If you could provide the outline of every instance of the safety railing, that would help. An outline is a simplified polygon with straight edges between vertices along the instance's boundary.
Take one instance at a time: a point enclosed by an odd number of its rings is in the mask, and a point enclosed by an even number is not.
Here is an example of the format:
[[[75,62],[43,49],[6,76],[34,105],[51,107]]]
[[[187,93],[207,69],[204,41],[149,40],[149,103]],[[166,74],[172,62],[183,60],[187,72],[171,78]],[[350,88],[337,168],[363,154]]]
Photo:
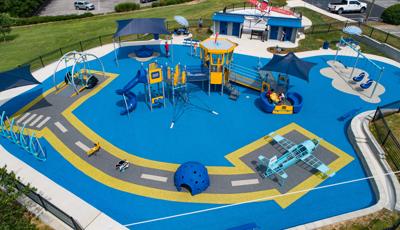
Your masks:
[[[83,230],[83,229],[80,225],[74,218],[67,214],[49,201],[37,193],[32,190],[25,194],[28,197],[33,201],[55,216],[56,217],[70,227],[75,230]],[[17,189],[20,190],[25,190],[26,186],[20,182],[18,182],[17,185]]]
[[[386,32],[371,26],[365,23],[359,22],[331,22],[333,23],[314,24],[309,28],[305,30],[305,34],[326,33],[338,31],[342,31],[344,27],[351,25],[355,25],[361,28],[363,32],[363,35],[367,36],[382,43],[388,44],[396,48],[400,49],[400,37],[397,36],[388,32]]]
[[[377,138],[381,145],[385,150],[387,158],[389,162],[396,170],[400,170],[400,144],[398,139],[394,130],[395,128],[390,126],[387,120],[389,116],[399,116],[400,110],[400,101],[397,101],[384,106],[382,106],[377,108],[374,116],[372,120],[373,130]],[[400,124],[392,123],[392,125],[398,125]]]
[[[59,59],[66,53],[74,50],[78,51],[82,51],[107,44],[112,43],[113,39],[113,34],[108,34],[94,37],[84,40],[62,47],[56,49],[49,52],[45,53],[20,65],[24,65],[31,64],[31,71],[38,70],[36,69],[42,68],[51,63]],[[201,22],[202,28],[210,28],[212,24],[212,20],[208,19],[195,19],[191,20],[188,20],[190,28],[199,27]],[[136,41],[150,39],[151,35],[132,35],[120,38],[119,38],[118,42],[129,41]],[[172,31],[181,27],[179,24],[174,21],[166,21],[166,26],[169,31]]]
[[[245,2],[241,3],[236,3],[225,6],[224,8],[219,11],[223,13],[229,12],[227,13],[241,10],[255,10],[256,8],[256,6],[255,5],[248,2]],[[298,13],[294,11],[290,8],[286,6],[279,4],[275,4],[270,2],[269,5],[276,8],[280,8],[284,10],[291,11],[292,11],[294,16],[299,17],[299,18],[302,17],[302,13]]]
[[[230,70],[244,76],[245,77],[256,79],[258,79],[260,74],[259,73],[258,71],[250,68],[246,67],[233,63],[231,63],[230,66]]]

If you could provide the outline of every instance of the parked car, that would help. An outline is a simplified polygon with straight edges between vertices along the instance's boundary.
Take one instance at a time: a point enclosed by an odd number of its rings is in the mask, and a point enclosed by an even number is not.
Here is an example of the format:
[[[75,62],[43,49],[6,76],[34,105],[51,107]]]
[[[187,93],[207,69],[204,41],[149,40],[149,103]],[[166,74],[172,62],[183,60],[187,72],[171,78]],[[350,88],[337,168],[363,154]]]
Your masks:
[[[341,14],[344,12],[358,12],[363,13],[365,12],[367,8],[367,4],[363,2],[361,2],[357,0],[342,0],[341,2],[337,3],[332,2],[328,4],[328,9],[330,12],[334,12],[340,14]]]
[[[93,10],[95,9],[95,5],[94,4],[87,1],[81,0],[83,1],[75,1],[74,4],[76,10]]]

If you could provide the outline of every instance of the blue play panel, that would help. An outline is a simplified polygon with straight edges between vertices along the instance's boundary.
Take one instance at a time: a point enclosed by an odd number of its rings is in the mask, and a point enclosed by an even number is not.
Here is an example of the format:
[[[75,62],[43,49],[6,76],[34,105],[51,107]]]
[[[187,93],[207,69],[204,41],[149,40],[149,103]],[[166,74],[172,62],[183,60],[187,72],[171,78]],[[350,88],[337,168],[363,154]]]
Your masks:
[[[378,104],[369,104],[358,97],[338,91],[331,86],[332,80],[320,75],[320,69],[327,67],[326,61],[335,58],[331,56],[318,56],[304,59],[318,64],[312,69],[309,83],[294,78],[290,78],[291,90],[302,94],[304,106],[300,113],[292,115],[274,115],[265,113],[260,109],[259,93],[244,87],[239,87],[241,95],[237,101],[229,100],[227,95],[220,96],[219,90],[212,92],[209,97],[200,85],[191,84],[189,87],[191,102],[200,107],[187,110],[177,119],[177,110],[168,102],[166,108],[156,108],[151,112],[145,103],[143,85],[139,85],[133,90],[138,98],[137,108],[129,117],[120,115],[123,105],[122,97],[116,94],[114,90],[122,88],[134,77],[141,64],[127,55],[132,52],[132,48],[126,47],[119,50],[119,68],[114,61],[114,52],[101,58],[107,72],[120,74],[116,79],[74,111],[75,115],[91,129],[116,146],[128,152],[147,159],[178,164],[188,161],[197,161],[209,166],[232,166],[225,156],[233,151],[293,122],[314,133],[355,158],[351,163],[341,170],[332,178],[325,181],[321,186],[343,181],[361,178],[366,176],[359,159],[346,136],[347,128],[351,117],[341,118],[355,109],[362,111],[375,109]],[[266,201],[213,210],[220,205],[183,203],[147,198],[119,191],[106,186],[90,178],[75,168],[46,143],[48,158],[46,162],[39,162],[2,138],[0,143],[12,153],[48,177],[102,211],[122,224],[133,224],[128,226],[133,229],[225,229],[250,223],[254,223],[262,229],[282,229],[364,208],[373,205],[376,201],[371,185],[368,180],[310,192],[284,210],[273,201]],[[399,99],[400,69],[391,65],[379,63],[386,68],[381,83],[386,89],[380,104],[385,104]],[[1,109],[12,112],[17,110],[33,98],[53,85],[50,77],[45,83],[4,105]],[[189,47],[175,45],[173,49],[174,55],[174,64],[179,62],[184,65],[200,65],[200,59],[190,56]],[[257,68],[259,58],[235,54],[234,61],[249,68]],[[196,211],[203,209],[211,209],[200,213],[146,223],[142,221]],[[377,71],[370,65],[360,63],[359,67],[370,73],[372,79]],[[356,59],[352,57],[339,57],[340,61],[350,66]],[[161,56],[157,60],[160,65],[171,64],[171,60]],[[172,120],[176,121],[174,128],[169,128]],[[261,59],[262,64],[268,63],[268,59]],[[218,115],[211,114],[209,110],[217,111]],[[91,68],[100,68],[93,62]],[[57,73],[62,76],[64,71]]]

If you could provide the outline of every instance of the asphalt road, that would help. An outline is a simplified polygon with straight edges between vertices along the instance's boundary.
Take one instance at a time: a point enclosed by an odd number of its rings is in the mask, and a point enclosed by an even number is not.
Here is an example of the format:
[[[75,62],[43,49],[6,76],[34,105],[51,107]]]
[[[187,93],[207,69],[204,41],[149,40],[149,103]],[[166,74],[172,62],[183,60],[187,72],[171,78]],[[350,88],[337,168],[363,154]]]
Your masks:
[[[400,0],[376,0],[375,4],[371,11],[370,20],[379,21],[381,15],[385,8],[397,3],[400,3]],[[370,9],[372,4],[371,5],[372,0],[365,0],[361,2],[364,2],[368,4],[368,8],[366,12],[361,14],[361,13],[354,12],[350,13],[343,13],[342,16],[344,16],[350,19],[357,20],[357,21],[365,19],[366,16]],[[331,0],[304,0],[304,1],[314,5],[325,10],[327,10],[329,2],[331,2]],[[332,1],[335,2],[339,2],[337,1]]]
[[[75,14],[82,14],[86,12],[85,10],[76,10],[74,6],[74,0],[53,0],[41,11],[40,15],[43,16],[47,16]],[[106,13],[110,12],[114,12],[114,6],[119,3],[126,2],[140,3],[139,2],[139,0],[87,0],[90,2],[94,4],[95,6],[95,10],[90,11],[91,13],[96,14]],[[146,3],[150,5],[152,4],[150,3]],[[140,5],[144,5],[146,4],[142,4]]]

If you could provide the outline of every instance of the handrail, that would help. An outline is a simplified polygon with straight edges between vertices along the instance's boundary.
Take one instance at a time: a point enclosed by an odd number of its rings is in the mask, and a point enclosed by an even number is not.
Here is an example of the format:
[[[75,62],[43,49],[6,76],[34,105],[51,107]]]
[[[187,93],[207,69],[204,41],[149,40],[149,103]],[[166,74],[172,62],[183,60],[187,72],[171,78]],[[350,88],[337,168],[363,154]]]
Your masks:
[[[231,67],[237,68],[245,71],[253,73],[258,75],[259,73],[257,70],[251,69],[247,67],[233,63],[231,63]]]

